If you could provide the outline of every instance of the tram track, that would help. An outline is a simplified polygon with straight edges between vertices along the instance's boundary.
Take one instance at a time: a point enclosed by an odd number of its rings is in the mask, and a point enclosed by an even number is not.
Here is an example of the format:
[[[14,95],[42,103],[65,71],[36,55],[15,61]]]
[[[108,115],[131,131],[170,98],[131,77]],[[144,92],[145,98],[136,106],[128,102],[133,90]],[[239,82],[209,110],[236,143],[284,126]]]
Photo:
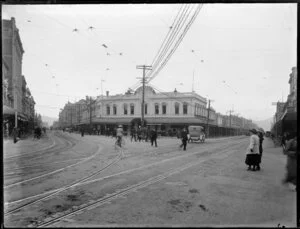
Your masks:
[[[91,157],[88,157],[82,161],[76,163],[60,169],[54,171],[37,177],[32,178],[27,180],[14,183],[7,186],[4,186],[4,188],[8,188],[14,186],[34,180],[50,175],[57,173],[66,169],[67,168],[77,165],[91,159]],[[159,150],[160,152],[160,154],[169,153],[177,150],[177,148],[175,149],[168,149],[163,151],[160,149],[161,150],[156,149],[150,153],[155,155]],[[179,158],[182,158],[196,154],[200,153],[198,152],[191,154],[187,154],[175,157],[176,158],[171,158],[163,160],[162,162],[173,160],[175,160]],[[153,163],[148,166],[142,166],[141,168],[145,168],[155,164],[157,164],[160,162],[156,163],[157,162]],[[130,157],[146,156],[144,155],[138,155],[136,156],[132,156]],[[5,204],[7,205],[11,204],[10,202],[8,203]],[[139,168],[135,168],[137,169],[132,169],[134,170],[138,170]],[[31,197],[27,197],[24,199],[28,199]],[[96,156],[96,153],[95,153],[93,157]],[[215,147],[211,149],[211,150],[215,149]],[[150,152],[147,152],[143,154],[146,154]],[[99,175],[97,173],[97,171],[95,175]],[[61,188],[57,189],[55,190],[60,190]],[[19,202],[23,200],[17,200]],[[217,149],[219,147],[218,145]],[[44,194],[39,194],[42,195]],[[14,202],[16,202],[15,200]]]
[[[84,177],[70,184],[55,191],[54,191],[48,195],[46,195],[46,196],[30,202],[23,205],[12,210],[8,211],[5,214],[4,212],[4,216],[7,216],[26,207],[41,201],[49,198],[63,191],[65,191],[75,186],[76,186],[76,184],[83,182],[97,175],[104,170],[113,164],[117,163],[121,158],[121,157],[119,154],[117,157],[112,160],[109,163],[99,170],[98,170],[90,175]]]
[[[97,180],[87,181],[90,179],[101,173],[102,171],[116,163],[120,160],[120,155],[114,159],[103,168],[97,171],[92,174],[74,182],[71,184],[63,187],[56,190],[52,190],[46,193],[44,193],[45,196],[38,199],[32,201],[14,209],[6,212],[4,215],[7,216],[13,214],[13,213],[22,209],[29,206],[47,199],[56,195],[73,187],[79,186],[81,185],[85,185],[89,183],[96,182],[104,179],[110,177],[121,175],[127,173],[128,173],[142,169],[164,163],[168,161],[175,160],[185,157],[189,157],[193,155],[199,154],[199,152],[195,152],[191,154],[182,155],[178,156],[175,158],[171,158],[167,159],[144,166],[132,169],[108,176],[96,179]],[[44,194],[39,194],[32,197],[28,197],[24,199],[15,201],[10,203],[6,203],[6,205],[17,203],[40,196],[44,196],[42,195]],[[210,151],[214,150],[215,149],[210,149]],[[207,151],[205,151],[201,153],[205,153]],[[220,147],[219,145],[217,148]]]
[[[65,150],[65,151],[72,148],[76,143],[77,142],[73,141],[62,135],[59,136],[57,135],[54,136],[61,140],[62,137],[66,144],[61,146],[56,143],[58,142],[54,140],[54,141],[51,145],[51,147],[49,146],[43,148],[35,151],[26,153],[22,153],[21,155],[16,155],[9,157],[4,158],[5,163],[7,163],[14,162],[9,160],[15,159],[22,160],[20,159],[25,158],[27,159],[31,157],[34,157],[34,159],[40,158],[45,156],[39,154],[46,154],[60,152],[61,150]]]
[[[42,220],[38,221],[28,226],[32,227],[44,227],[51,226],[57,223],[66,218],[69,218],[75,215],[82,214],[83,212],[91,210],[105,204],[109,203],[114,200],[118,198],[123,197],[131,193],[155,183],[159,182],[177,173],[179,173],[187,169],[213,159],[221,159],[229,155],[221,154],[227,150],[222,151],[215,154],[211,157],[207,158],[201,158],[195,161],[187,162],[180,166],[176,166],[161,174],[153,176],[147,179],[121,189],[118,189],[114,192],[110,194],[107,194],[103,197],[99,198],[95,200],[89,201],[78,206],[73,206],[67,210],[62,212],[56,213]]]

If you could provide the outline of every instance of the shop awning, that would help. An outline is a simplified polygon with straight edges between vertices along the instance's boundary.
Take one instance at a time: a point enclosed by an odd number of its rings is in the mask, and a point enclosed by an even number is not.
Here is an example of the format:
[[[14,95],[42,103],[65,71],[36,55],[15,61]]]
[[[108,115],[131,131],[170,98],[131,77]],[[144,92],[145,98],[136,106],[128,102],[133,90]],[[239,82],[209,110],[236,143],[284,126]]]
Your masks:
[[[5,105],[3,105],[3,115],[14,115],[16,110],[15,109]]]
[[[297,121],[297,112],[287,112],[283,118],[284,121]]]
[[[184,117],[186,118],[181,117],[175,118],[177,117],[173,117],[165,118],[158,117],[154,118],[145,118],[148,124],[204,124],[205,122],[205,120],[203,119],[199,119],[192,117]]]
[[[21,113],[18,113],[18,120],[24,121],[28,121],[28,120],[27,116]]]

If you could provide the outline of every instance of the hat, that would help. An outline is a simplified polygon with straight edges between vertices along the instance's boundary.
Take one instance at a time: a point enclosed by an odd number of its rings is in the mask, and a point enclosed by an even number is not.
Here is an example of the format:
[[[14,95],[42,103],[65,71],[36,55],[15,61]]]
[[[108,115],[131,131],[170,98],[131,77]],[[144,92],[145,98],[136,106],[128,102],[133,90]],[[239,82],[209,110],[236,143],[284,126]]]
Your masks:
[[[250,129],[249,131],[255,134],[257,134],[257,133],[256,129]]]

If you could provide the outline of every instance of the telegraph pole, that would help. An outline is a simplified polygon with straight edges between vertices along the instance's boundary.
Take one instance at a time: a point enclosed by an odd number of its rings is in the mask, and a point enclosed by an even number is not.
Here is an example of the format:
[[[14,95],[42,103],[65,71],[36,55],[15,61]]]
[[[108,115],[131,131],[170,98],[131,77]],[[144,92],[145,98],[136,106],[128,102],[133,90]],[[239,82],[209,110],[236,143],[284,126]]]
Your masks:
[[[215,100],[210,100],[209,98],[208,103],[209,101],[208,106],[207,121],[206,125],[207,133],[207,138],[209,135],[209,121],[210,107],[210,103],[214,101]]]
[[[139,65],[135,68],[139,69],[143,69],[143,75],[142,80],[143,88],[142,95],[142,99],[141,114],[142,114],[141,119],[141,125],[143,128],[144,124],[144,103],[145,91],[144,93],[145,89],[145,81],[146,81],[145,77],[146,69],[148,70],[152,70],[152,66],[143,65]]]
[[[229,132],[230,134],[231,124],[231,116],[232,112],[235,112],[232,110],[230,110],[228,111],[230,115],[229,118]]]

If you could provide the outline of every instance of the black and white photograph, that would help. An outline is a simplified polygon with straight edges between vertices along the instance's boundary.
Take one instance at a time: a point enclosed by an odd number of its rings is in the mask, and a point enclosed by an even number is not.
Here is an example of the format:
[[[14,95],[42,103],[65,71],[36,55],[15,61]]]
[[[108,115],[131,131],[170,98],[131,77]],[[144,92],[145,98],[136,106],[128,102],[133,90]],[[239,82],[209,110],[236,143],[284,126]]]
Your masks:
[[[43,3],[45,4],[2,3],[1,21],[2,57],[3,215],[2,227],[98,227],[262,227],[283,228],[300,226],[297,216],[297,102],[297,25],[298,3],[291,2],[255,3],[196,2],[160,3],[126,3],[60,4]]]

